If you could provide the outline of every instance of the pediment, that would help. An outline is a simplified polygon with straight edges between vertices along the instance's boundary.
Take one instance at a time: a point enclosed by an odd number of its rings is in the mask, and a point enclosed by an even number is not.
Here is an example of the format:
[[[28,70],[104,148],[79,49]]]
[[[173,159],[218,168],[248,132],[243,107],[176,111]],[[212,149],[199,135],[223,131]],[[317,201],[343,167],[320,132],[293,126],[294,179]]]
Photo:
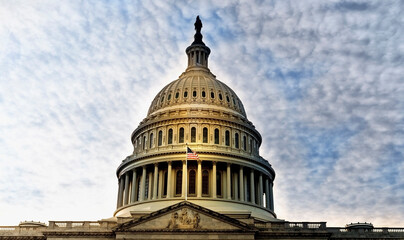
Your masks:
[[[231,231],[229,232],[238,231],[249,231],[253,230],[250,226],[237,220],[189,202],[184,201],[152,213],[148,215],[144,216],[139,219],[130,221],[117,226],[116,231],[122,232],[143,231]]]

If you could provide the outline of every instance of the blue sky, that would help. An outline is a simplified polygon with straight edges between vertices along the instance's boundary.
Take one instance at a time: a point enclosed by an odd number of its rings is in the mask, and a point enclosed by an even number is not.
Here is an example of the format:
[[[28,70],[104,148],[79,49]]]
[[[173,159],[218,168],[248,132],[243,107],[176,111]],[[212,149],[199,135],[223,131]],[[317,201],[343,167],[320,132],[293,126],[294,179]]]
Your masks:
[[[402,1],[306,1],[174,1],[0,1],[0,225],[15,225],[24,220],[97,220],[112,216],[116,203],[117,182],[115,171],[121,160],[131,153],[130,134],[145,116],[150,103],[159,90],[182,73],[186,66],[185,48],[193,42],[195,15],[202,18],[204,41],[211,48],[210,69],[222,81],[234,89],[243,102],[249,118],[264,137],[260,152],[272,164],[277,174],[275,185],[275,210],[279,218],[291,221],[327,221],[329,226],[341,226],[351,222],[366,221],[378,226],[402,226],[404,219],[404,54],[404,7]]]

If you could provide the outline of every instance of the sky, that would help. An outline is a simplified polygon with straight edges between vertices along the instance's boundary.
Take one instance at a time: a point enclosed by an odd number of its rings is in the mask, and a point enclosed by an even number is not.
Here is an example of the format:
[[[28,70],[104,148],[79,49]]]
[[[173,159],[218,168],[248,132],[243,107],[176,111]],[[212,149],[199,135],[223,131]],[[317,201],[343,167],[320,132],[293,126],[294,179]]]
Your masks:
[[[275,210],[279,218],[291,221],[326,221],[328,226],[341,226],[353,222],[370,222],[377,226],[404,227],[404,27],[404,1],[308,1],[66,1],[0,1],[0,225],[17,225],[20,221],[81,220],[98,220],[111,217],[116,207],[117,187],[116,170],[121,161],[133,151],[129,136],[146,115],[150,103],[161,88],[178,77],[185,70],[187,62],[185,50],[193,41],[195,16],[200,15],[203,25],[204,42],[211,48],[210,68],[217,78],[232,88],[243,102],[249,119],[264,138],[259,153],[271,163],[276,172],[274,188]]]

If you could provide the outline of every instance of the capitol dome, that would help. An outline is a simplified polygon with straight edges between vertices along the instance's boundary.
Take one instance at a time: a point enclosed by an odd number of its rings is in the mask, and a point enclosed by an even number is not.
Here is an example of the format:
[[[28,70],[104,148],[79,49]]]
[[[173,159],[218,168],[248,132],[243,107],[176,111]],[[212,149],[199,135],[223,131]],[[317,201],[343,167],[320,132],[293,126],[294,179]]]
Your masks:
[[[176,108],[197,106],[199,108],[208,109],[213,107],[222,109],[236,114],[240,114],[240,117],[246,118],[246,113],[243,104],[232,89],[227,86],[227,85],[216,79],[216,77],[206,69],[195,69],[191,70],[189,69],[181,75],[178,79],[170,83],[159,92],[153,100],[148,112],[148,116],[160,112],[164,111],[170,108]]]
[[[208,69],[208,58],[211,50],[203,43],[201,32],[202,25],[198,16],[195,26],[196,31],[194,42],[185,50],[188,57],[188,66],[178,79],[168,84],[156,95],[149,108],[147,116],[132,133],[131,138],[134,149],[133,153],[122,162],[116,171],[119,184],[117,207],[114,216],[122,217],[153,212],[185,200],[223,214],[232,215],[246,214],[263,221],[275,220],[272,188],[275,176],[275,172],[269,163],[258,154],[262,139],[259,133],[248,119],[243,105],[240,99],[232,89],[218,79]]]

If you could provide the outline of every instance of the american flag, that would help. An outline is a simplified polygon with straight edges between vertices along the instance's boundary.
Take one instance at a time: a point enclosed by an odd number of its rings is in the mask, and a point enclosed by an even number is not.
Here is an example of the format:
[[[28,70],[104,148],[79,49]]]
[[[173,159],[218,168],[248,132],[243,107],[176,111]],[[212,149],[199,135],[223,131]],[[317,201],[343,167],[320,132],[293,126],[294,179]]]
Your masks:
[[[187,159],[199,160],[199,156],[193,151],[188,147],[187,148]]]

